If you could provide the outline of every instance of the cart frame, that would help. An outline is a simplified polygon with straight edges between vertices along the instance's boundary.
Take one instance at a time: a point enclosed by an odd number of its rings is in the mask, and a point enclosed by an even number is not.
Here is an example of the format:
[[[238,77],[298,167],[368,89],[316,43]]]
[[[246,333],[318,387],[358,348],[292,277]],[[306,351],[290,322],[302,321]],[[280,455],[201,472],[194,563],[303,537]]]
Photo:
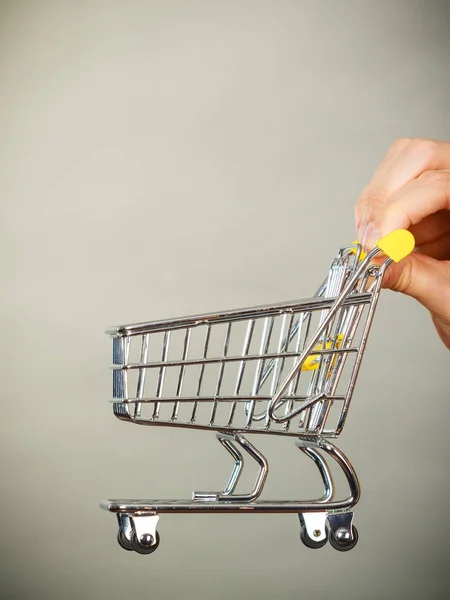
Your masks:
[[[352,550],[358,540],[358,533],[353,523],[353,508],[360,499],[361,491],[357,475],[350,461],[330,440],[339,436],[344,426],[379,297],[383,278],[388,264],[404,259],[414,249],[414,240],[409,232],[401,230],[382,239],[367,255],[358,242],[340,249],[315,297],[310,299],[160,321],[147,322],[110,328],[107,332],[113,341],[113,413],[121,420],[149,426],[168,426],[215,431],[217,438],[234,459],[234,466],[224,490],[217,492],[194,492],[191,500],[104,500],[100,507],[116,515],[119,523],[118,542],[122,548],[142,554],[151,554],[159,546],[158,519],[162,513],[221,513],[225,514],[294,513],[299,515],[302,543],[311,548],[321,548],[328,541],[338,551]],[[297,447],[316,464],[325,490],[320,498],[309,500],[270,501],[259,499],[268,475],[268,461],[246,436],[258,434],[295,436]],[[253,491],[239,494],[235,491],[243,469],[244,453],[260,466]],[[242,352],[234,357],[227,354],[232,323],[248,323]],[[223,324],[228,327],[222,355],[207,356],[211,327]],[[205,348],[200,358],[189,358],[189,343],[192,330],[206,327],[207,335]],[[224,368],[234,364],[238,368],[234,394],[220,395]],[[346,497],[336,500],[334,480],[329,460],[344,473],[349,492]],[[169,335],[175,331],[185,332],[182,355],[175,359],[169,357]],[[211,366],[219,368],[215,395],[202,390],[203,372]],[[149,337],[155,334],[164,334],[161,359],[151,361],[148,357]],[[186,371],[200,369],[197,393],[182,391]],[[284,318],[276,351],[270,350],[268,330],[277,318]],[[260,335],[260,352],[250,352],[256,319],[262,319],[265,328]],[[246,365],[256,366],[251,393],[241,393]],[[167,372],[177,373],[178,381],[175,394],[164,393],[164,378]],[[154,395],[146,393],[146,374],[152,370],[159,374]],[[221,424],[215,421],[220,403],[231,405],[228,422]],[[133,337],[142,341],[139,359],[133,363],[130,359],[130,341]],[[353,361],[343,393],[336,392],[349,356]],[[209,422],[198,421],[198,407],[202,403],[213,408]],[[327,426],[330,410],[335,405],[341,405],[336,425]],[[299,379],[306,371],[308,390],[302,395],[297,392]],[[193,407],[189,418],[179,418],[179,408],[189,402]],[[245,407],[245,422],[235,423],[233,419],[241,406]],[[311,316],[319,313],[319,325],[310,332]],[[160,411],[166,405],[172,409],[170,418],[161,416]],[[130,386],[129,373],[138,373],[135,386]],[[260,393],[272,376],[270,392]],[[146,406],[153,409],[152,415],[142,416]],[[291,367],[283,377],[283,367],[289,360]],[[289,345],[298,338],[294,352]],[[305,321],[306,334],[301,333]],[[289,316],[289,327],[284,326]]]

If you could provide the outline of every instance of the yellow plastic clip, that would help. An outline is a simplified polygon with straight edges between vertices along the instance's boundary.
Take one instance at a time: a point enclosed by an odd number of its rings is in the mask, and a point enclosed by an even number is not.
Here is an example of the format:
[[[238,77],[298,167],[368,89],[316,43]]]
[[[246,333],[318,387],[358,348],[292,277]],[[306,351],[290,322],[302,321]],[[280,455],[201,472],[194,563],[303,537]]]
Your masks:
[[[376,242],[376,246],[387,256],[395,262],[399,262],[412,253],[415,247],[415,240],[413,235],[409,230],[399,229],[385,236]],[[365,251],[361,250],[360,255],[360,261],[364,260],[368,254]],[[350,251],[356,255],[356,249],[354,248]],[[352,245],[358,245],[359,241],[354,241]]]
[[[320,355],[316,355],[310,354],[306,359],[302,366],[302,371],[307,371],[314,370],[318,368],[320,359]],[[344,335],[340,334],[336,338],[336,343],[335,347],[339,349]],[[313,351],[319,351],[324,349],[324,343],[320,343],[315,346]],[[325,344],[325,349],[328,350],[332,347],[334,342],[331,340]]]
[[[415,237],[407,230],[399,229],[385,236],[378,241],[376,245],[382,252],[395,262],[398,263],[412,253],[415,247]]]

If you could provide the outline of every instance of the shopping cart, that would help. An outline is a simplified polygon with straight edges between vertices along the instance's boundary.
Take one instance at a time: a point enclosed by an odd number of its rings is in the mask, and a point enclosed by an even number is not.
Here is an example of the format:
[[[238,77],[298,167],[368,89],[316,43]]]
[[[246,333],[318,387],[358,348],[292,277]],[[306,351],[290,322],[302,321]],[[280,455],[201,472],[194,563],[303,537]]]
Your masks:
[[[392,261],[399,262],[414,249],[414,238],[406,230],[399,230],[380,240],[372,251],[366,254],[358,242],[340,249],[330,267],[328,275],[313,298],[298,301],[190,317],[120,326],[107,331],[113,341],[113,412],[121,420],[143,425],[178,427],[215,431],[219,441],[234,459],[234,468],[222,492],[194,492],[191,500],[106,500],[100,506],[117,515],[119,526],[117,541],[123,549],[149,555],[158,547],[160,539],[157,527],[160,513],[297,513],[300,520],[300,537],[308,548],[320,548],[328,542],[338,551],[350,550],[357,543],[358,533],[353,523],[353,509],[361,496],[358,478],[349,460],[330,440],[338,437],[344,427],[386,268]],[[243,434],[259,434],[295,436],[297,447],[316,464],[323,483],[323,496],[306,501],[259,501],[268,473],[268,461]],[[252,492],[237,493],[236,488],[242,472],[244,453],[260,466]],[[334,480],[327,459],[344,474],[349,490],[348,497],[336,500]]]

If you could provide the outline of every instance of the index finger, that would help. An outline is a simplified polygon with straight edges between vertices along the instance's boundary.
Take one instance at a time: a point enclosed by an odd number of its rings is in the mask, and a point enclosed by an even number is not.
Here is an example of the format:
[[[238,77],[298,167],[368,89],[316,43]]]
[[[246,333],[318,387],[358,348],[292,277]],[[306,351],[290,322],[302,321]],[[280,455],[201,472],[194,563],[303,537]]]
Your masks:
[[[355,207],[355,214],[356,226],[359,237],[370,222],[376,227],[380,227],[384,206],[392,194],[406,184],[420,176],[424,171],[446,169],[450,168],[450,143],[432,140],[401,138],[393,143],[358,200]]]

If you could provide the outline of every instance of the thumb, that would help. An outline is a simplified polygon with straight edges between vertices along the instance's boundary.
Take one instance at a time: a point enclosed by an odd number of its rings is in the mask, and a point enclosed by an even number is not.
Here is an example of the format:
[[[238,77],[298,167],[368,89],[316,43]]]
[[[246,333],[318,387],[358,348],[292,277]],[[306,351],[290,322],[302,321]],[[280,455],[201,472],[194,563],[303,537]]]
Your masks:
[[[386,272],[383,282],[383,287],[408,295],[414,298],[429,310],[436,317],[450,323],[450,262],[437,260],[425,255],[417,253],[413,253],[399,263],[390,265]]]

